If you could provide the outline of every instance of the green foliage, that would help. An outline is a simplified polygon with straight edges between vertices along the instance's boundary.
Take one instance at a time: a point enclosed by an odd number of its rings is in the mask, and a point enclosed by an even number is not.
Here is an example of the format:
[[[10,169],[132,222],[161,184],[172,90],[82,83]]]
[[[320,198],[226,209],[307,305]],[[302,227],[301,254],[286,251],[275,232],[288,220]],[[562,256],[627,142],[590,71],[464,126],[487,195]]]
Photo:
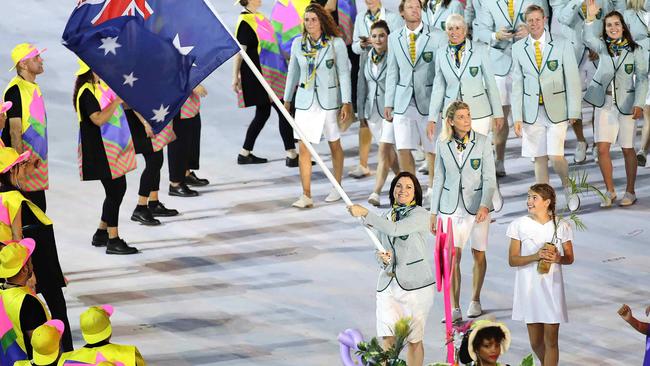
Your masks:
[[[588,183],[588,173],[584,170],[574,171],[569,175],[569,191],[573,194],[586,195],[590,192],[595,193],[602,201],[606,200],[604,195],[598,188]],[[568,215],[568,220],[574,223],[577,230],[582,231],[586,230],[587,228],[580,218],[576,213],[570,212]],[[566,210],[566,208],[557,216],[560,220],[564,218],[563,214]]]
[[[521,361],[520,366],[534,366],[534,359],[532,354],[530,354],[527,356]]]
[[[378,339],[374,337],[368,342],[361,342],[357,345],[358,351],[356,352],[361,358],[364,365],[407,366],[406,362],[398,357],[407,343],[407,339],[411,332],[410,323],[412,318],[400,318],[395,324],[393,328],[395,342],[393,346],[388,349],[384,350],[381,345]]]

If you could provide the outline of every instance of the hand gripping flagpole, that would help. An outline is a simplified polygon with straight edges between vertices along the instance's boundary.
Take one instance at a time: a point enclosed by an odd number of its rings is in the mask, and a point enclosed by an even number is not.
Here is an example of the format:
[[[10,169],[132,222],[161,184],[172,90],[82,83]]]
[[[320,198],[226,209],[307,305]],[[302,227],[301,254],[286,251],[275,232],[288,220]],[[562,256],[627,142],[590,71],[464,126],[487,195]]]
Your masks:
[[[228,32],[232,39],[236,41],[240,49],[239,54],[241,56],[273,101],[290,124],[297,133],[303,143],[307,148],[330,182],[348,206],[353,204],[351,200],[328,168],[312,145],[308,140],[303,132],[295,123],[293,118],[270,86],[257,67],[243,49],[228,27],[224,23],[214,8],[209,0],[204,0],[205,4],[209,7],[215,16]],[[368,228],[364,226],[365,231],[377,249],[382,252],[386,251],[374,233]]]

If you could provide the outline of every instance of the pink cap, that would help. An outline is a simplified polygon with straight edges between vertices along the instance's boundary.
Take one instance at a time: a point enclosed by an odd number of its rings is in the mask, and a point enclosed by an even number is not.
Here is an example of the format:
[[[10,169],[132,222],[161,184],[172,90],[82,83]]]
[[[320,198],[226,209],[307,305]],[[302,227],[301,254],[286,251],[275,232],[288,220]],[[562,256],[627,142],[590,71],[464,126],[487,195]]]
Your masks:
[[[12,102],[10,101],[8,101],[4,102],[0,101],[0,114],[4,113],[9,110],[12,106]]]
[[[61,335],[64,333],[65,327],[64,323],[60,320],[56,319],[54,319],[47,321],[45,324],[56,328],[59,334]]]
[[[113,312],[114,312],[114,308],[113,306],[108,304],[105,304],[100,306],[100,308],[104,310],[109,316],[109,317],[112,316]]]

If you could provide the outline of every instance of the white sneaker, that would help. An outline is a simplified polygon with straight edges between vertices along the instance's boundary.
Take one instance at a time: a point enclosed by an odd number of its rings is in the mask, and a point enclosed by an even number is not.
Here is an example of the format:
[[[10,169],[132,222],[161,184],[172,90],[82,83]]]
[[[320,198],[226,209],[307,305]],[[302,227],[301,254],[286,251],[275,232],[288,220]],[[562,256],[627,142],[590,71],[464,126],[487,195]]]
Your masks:
[[[594,162],[596,162],[597,164],[598,160],[598,151],[596,145],[595,143],[592,149],[592,151]]]
[[[370,175],[371,174],[370,169],[361,165],[358,165],[355,169],[349,172],[348,175],[356,179],[364,178],[365,177]]]
[[[420,161],[425,160],[426,157],[422,148],[420,147],[414,151],[414,157],[415,161],[419,162]]]
[[[619,205],[624,207],[627,206],[633,205],[636,201],[636,195],[632,193],[628,192],[625,192],[624,196],[620,202]]]
[[[369,195],[367,202],[376,207],[379,207],[380,205],[380,198],[379,194],[373,192]]]
[[[574,157],[574,162],[578,164],[583,164],[586,160],[586,151],[588,146],[589,145],[585,142],[578,141],[577,143],[575,152]]]
[[[332,188],[332,189],[328,195],[325,199],[325,202],[329,203],[334,202],[341,200],[341,196],[340,195],[336,189]]]
[[[573,212],[577,211],[580,207],[581,204],[579,196],[575,193],[571,193],[568,189],[565,189],[565,200],[566,206],[569,210],[569,211]]]
[[[303,194],[304,195],[301,195],[299,199],[292,204],[293,207],[304,209],[305,208],[309,208],[313,207],[313,202],[312,198],[308,197]]]
[[[643,167],[645,167],[647,162],[647,152],[643,149],[638,151],[637,156],[636,154],[638,166]]]
[[[499,177],[505,177],[506,175],[504,164],[504,161],[502,160],[496,160],[495,164],[495,168],[496,176]]]
[[[482,310],[480,302],[476,301],[471,301],[467,311],[467,317],[470,318],[475,318],[479,316],[483,313]]]
[[[600,205],[601,208],[606,208],[611,207],[614,201],[616,200],[617,196],[616,192],[614,192],[606,191],[604,194],[604,198]]]
[[[418,167],[417,171],[425,175],[428,175],[429,171],[428,163],[426,160]]]
[[[462,321],[462,312],[460,308],[456,308],[452,310],[452,323],[456,323]],[[444,316],[441,320],[441,323],[445,323],[446,322],[446,318]]]

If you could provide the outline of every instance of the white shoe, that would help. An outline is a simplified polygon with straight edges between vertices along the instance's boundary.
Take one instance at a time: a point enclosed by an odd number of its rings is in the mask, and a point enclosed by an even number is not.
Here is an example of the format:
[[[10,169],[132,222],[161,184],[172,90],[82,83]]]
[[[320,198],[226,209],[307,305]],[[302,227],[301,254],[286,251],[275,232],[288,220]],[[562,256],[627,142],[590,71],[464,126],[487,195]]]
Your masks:
[[[589,145],[585,142],[578,141],[577,143],[575,152],[574,157],[574,162],[578,164],[584,163],[586,160],[586,151],[588,146]]]
[[[332,189],[328,195],[325,199],[325,202],[329,203],[338,201],[342,198],[336,189],[332,188]]]
[[[638,151],[637,156],[636,154],[638,166],[643,167],[645,167],[647,162],[647,152],[643,149]]]
[[[595,143],[592,149],[592,151],[594,162],[596,162],[597,164],[598,160],[598,151],[596,146]]]
[[[365,177],[370,175],[371,174],[370,169],[361,165],[358,165],[355,169],[349,172],[348,175],[356,179],[364,178]]]
[[[428,163],[426,160],[418,167],[417,171],[425,175],[428,175],[429,171]]]
[[[504,161],[502,160],[496,160],[495,164],[495,168],[496,176],[499,177],[505,177],[506,175],[504,164]]]
[[[462,312],[460,308],[456,308],[452,310],[452,323],[456,323],[462,321]],[[444,316],[441,320],[441,323],[445,323],[446,322],[446,318]]]
[[[602,202],[600,203],[600,207],[603,208],[611,207],[614,201],[616,200],[617,196],[616,192],[612,192],[608,191],[604,193],[604,198]]]
[[[629,192],[625,192],[624,196],[620,202],[619,205],[623,207],[633,205],[636,201],[636,195]]]
[[[479,316],[483,313],[482,310],[480,302],[476,301],[471,301],[467,311],[467,317],[470,318],[475,318]]]
[[[305,208],[309,208],[313,207],[313,200],[303,194],[304,195],[301,195],[299,199],[292,204],[293,207],[304,209]]]
[[[414,151],[414,158],[416,162],[418,162],[424,160],[425,160],[426,157],[422,148],[419,148]]]
[[[575,193],[571,193],[568,189],[565,189],[565,200],[566,206],[569,210],[569,211],[573,212],[577,211],[580,207],[581,204],[579,196]]]
[[[367,202],[376,207],[379,207],[380,205],[380,198],[379,194],[373,192],[369,195]]]

